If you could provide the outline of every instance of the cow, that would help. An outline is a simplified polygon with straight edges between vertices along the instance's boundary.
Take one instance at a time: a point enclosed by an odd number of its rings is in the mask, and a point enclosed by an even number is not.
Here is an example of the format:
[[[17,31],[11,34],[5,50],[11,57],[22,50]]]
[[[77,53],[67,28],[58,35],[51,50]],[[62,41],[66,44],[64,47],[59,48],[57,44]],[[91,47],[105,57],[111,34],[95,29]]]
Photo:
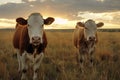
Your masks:
[[[77,56],[78,64],[80,61],[80,63],[82,67],[84,63],[85,64],[88,60],[88,63],[92,63],[93,61],[93,54],[95,51],[96,44],[98,41],[97,28],[100,27],[101,27],[105,24],[102,22],[100,22],[96,24],[94,20],[90,19],[87,20],[87,21],[83,23],[84,22],[77,22],[76,27],[75,27],[73,35],[74,35],[73,39],[74,45],[78,50],[79,54]]]
[[[25,19],[21,17],[17,18],[16,21],[17,22],[16,25],[15,32],[13,38],[13,45],[15,49],[17,52],[18,63],[19,65],[18,71],[22,73],[21,78],[21,80],[26,80],[27,78],[26,74],[29,66],[28,62],[31,64],[29,65],[33,67],[33,72],[34,72],[33,76],[33,80],[38,80],[38,70],[40,66],[42,60],[44,56],[45,49],[47,46],[47,41],[46,34],[44,29],[44,25],[49,25],[53,23],[54,22],[54,18],[50,17],[49,17],[45,19],[43,19],[42,15],[39,13],[33,13],[29,15],[28,19]]]

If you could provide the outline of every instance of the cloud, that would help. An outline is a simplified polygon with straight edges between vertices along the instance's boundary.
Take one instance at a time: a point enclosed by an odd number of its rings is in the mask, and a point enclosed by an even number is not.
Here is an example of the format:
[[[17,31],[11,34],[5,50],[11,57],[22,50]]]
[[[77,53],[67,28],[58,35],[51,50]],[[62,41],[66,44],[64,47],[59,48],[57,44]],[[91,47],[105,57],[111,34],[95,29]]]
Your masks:
[[[27,16],[25,15],[34,11],[43,12],[41,13],[47,14],[47,12],[51,14],[55,14],[57,16],[61,15],[65,17],[75,18],[74,17],[78,15],[76,14],[80,11],[98,12],[102,12],[115,11],[120,10],[120,4],[119,6],[120,0],[103,0],[105,1],[97,0],[21,0],[25,3],[9,3],[2,5],[0,5],[0,13],[1,11],[0,17],[11,18],[15,18],[16,16],[17,15],[22,14],[23,16]],[[32,4],[32,9],[31,7]]]
[[[14,19],[15,18],[21,16],[19,15],[23,16],[21,15],[25,16],[28,12],[29,14],[30,9],[31,10],[29,5],[28,4],[20,3],[6,3],[8,4],[0,5],[0,18]]]
[[[110,12],[115,12],[120,10],[120,4],[119,6],[120,0],[22,0],[22,3],[9,3],[1,5],[0,6],[0,18],[14,19],[20,16],[27,18],[28,15],[32,12],[39,12],[45,16],[50,16],[61,17],[66,18],[70,20],[80,20],[84,18],[78,15],[81,15],[78,13],[83,12],[99,13]],[[93,16],[95,15],[90,14]],[[98,16],[97,14],[96,16]]]
[[[15,25],[15,21],[12,19],[0,19],[0,28],[13,28]]]
[[[110,21],[108,20],[113,20],[113,15],[112,17],[113,13],[103,12],[105,13],[100,13],[86,12],[79,12],[78,15],[78,17],[80,17],[84,19],[95,19],[99,20],[100,19]]]
[[[85,21],[88,19],[92,19],[96,21],[103,21],[105,23],[111,23],[115,24],[120,25],[120,16],[119,18],[120,14],[120,11],[116,11],[118,12],[106,12],[100,13],[86,12],[80,12],[78,13],[78,17],[79,17],[83,18],[80,20]]]
[[[0,19],[0,23],[7,23],[14,24],[15,23],[14,20],[8,19]]]
[[[22,2],[28,3],[30,1],[28,0],[22,0]]]

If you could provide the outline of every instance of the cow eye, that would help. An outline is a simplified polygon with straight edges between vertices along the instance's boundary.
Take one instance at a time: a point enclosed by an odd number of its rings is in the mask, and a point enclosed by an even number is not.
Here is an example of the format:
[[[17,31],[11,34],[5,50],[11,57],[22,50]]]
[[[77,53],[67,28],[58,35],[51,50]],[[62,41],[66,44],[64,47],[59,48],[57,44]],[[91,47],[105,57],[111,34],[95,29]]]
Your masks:
[[[85,27],[86,30],[89,30],[87,29],[89,28]]]
[[[28,23],[28,28],[30,26]]]
[[[42,28],[44,26],[42,23]]]
[[[28,27],[31,28],[31,27],[28,23]]]

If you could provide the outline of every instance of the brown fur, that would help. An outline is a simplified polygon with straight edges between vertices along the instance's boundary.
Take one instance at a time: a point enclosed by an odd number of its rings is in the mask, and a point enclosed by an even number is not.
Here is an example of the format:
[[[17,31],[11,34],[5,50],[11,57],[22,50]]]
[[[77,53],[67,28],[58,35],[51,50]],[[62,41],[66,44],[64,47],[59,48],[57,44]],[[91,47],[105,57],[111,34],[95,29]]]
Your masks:
[[[86,42],[85,41],[84,32],[85,27],[84,23],[81,22],[77,22],[74,32],[74,45],[76,48],[80,48],[78,47],[85,45],[80,43]],[[105,24],[102,22],[100,22],[96,24],[97,27],[101,27]],[[96,38],[95,43],[99,42],[98,41],[98,37],[96,32],[95,36],[96,34]],[[88,21],[91,20],[90,18]],[[93,20],[92,19],[92,21],[93,21]]]
[[[83,35],[83,29],[77,28],[74,30],[74,45],[77,49],[80,45],[79,46],[81,40],[81,38],[82,40],[84,36]]]
[[[74,40],[73,38],[74,42],[74,46],[77,48],[80,48],[78,47],[82,46],[82,44],[86,41],[84,35],[84,29],[85,28],[81,27],[82,28],[76,27],[74,31]],[[96,39],[95,43],[99,42],[98,41],[98,37],[96,32]]]
[[[29,43],[29,37],[28,32],[27,25],[21,25],[17,23],[16,28],[13,39],[13,44],[14,48],[19,49],[21,54],[25,51],[32,52],[33,52],[33,48],[32,50],[33,46]],[[45,47],[46,49],[47,44],[47,40],[46,35],[44,30],[43,37],[43,45],[42,43],[39,47],[39,49],[43,49],[42,50],[38,50],[38,52],[44,51]]]

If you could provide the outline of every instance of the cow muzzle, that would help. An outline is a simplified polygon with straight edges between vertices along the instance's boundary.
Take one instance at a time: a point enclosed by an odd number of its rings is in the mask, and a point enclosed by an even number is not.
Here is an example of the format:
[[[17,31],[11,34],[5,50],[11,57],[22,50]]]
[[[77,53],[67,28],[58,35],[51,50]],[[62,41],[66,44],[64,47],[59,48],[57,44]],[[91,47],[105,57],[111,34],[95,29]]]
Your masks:
[[[89,37],[89,41],[95,41],[97,39],[94,37]]]
[[[41,38],[37,36],[33,36],[35,37],[32,37],[32,43],[34,46],[38,46],[41,42]]]

